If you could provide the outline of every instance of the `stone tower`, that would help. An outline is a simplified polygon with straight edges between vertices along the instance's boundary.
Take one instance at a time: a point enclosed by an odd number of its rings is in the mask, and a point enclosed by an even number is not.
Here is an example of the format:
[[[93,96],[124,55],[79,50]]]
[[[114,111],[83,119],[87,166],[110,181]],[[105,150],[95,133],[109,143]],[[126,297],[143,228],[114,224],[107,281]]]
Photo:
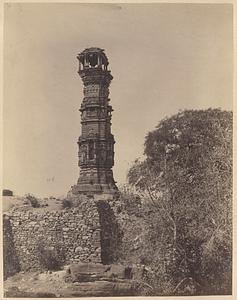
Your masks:
[[[88,48],[78,55],[79,65],[79,73],[84,85],[84,97],[80,108],[81,116],[81,135],[78,140],[79,150],[79,159],[80,175],[77,184],[72,187],[72,194],[79,194],[93,195],[98,194],[108,194],[112,195],[117,192],[117,188],[113,176],[112,168],[114,164],[114,137],[111,132],[111,114],[113,110],[111,105],[109,105],[109,87],[110,83],[113,78],[110,72],[107,68],[109,63],[103,49],[97,48]]]

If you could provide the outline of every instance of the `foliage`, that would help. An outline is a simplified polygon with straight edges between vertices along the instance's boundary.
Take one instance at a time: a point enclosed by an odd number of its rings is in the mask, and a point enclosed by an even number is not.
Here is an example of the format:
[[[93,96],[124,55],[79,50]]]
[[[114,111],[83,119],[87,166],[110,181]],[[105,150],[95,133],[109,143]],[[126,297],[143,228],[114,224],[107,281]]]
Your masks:
[[[25,197],[30,203],[33,208],[39,208],[40,206],[40,204],[37,198],[31,194],[27,194]]]
[[[48,270],[53,271],[58,270],[62,267],[64,259],[65,259],[65,254],[62,247],[60,245],[56,244],[55,246],[51,246],[49,247],[44,241],[40,239],[38,243],[37,249],[39,257],[39,261],[42,268]]]
[[[141,199],[139,195],[133,191],[129,185],[124,185],[119,188],[120,193],[119,194],[119,200],[116,204],[118,213],[124,211],[130,215],[137,215],[139,216],[141,212]],[[118,204],[119,202],[119,206]]]
[[[167,118],[160,122],[156,129],[146,136],[144,153],[147,158],[143,161],[136,160],[128,175],[129,182],[147,202],[147,206],[151,208],[151,213],[148,219],[151,229],[147,234],[147,242],[150,247],[150,255],[145,256],[148,261],[151,256],[153,261],[148,262],[155,270],[160,261],[167,261],[165,271],[173,287],[173,292],[179,294],[178,286],[185,281],[192,281],[195,286],[195,294],[231,294],[232,214],[232,113],[215,109],[196,111],[192,110],[179,113],[171,118]]]
[[[73,204],[71,200],[69,199],[63,199],[62,204],[63,209],[72,208]]]

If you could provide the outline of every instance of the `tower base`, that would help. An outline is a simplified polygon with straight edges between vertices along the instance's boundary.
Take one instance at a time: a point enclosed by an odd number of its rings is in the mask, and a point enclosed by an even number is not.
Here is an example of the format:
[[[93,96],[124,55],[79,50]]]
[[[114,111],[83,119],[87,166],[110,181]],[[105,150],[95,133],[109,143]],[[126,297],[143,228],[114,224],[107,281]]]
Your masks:
[[[119,191],[117,187],[115,186],[110,186],[105,184],[99,185],[96,184],[92,186],[93,185],[86,184],[81,185],[83,184],[77,185],[79,184],[72,186],[70,192],[69,190],[68,196],[81,196],[79,195],[90,197],[88,198],[93,198],[95,201],[100,200],[112,200],[116,199],[119,195]]]
[[[80,176],[76,185],[72,186],[70,193],[74,195],[81,195],[79,194],[90,196],[100,195],[100,198],[103,194],[106,198],[112,198],[116,195],[118,194],[118,189],[114,180],[112,170],[102,169],[81,169],[80,174]]]
[[[106,194],[113,194],[117,192],[118,190],[116,186],[117,185],[102,184],[79,184],[72,186],[72,193],[76,195],[77,194],[93,195],[94,194],[101,194],[105,193]]]

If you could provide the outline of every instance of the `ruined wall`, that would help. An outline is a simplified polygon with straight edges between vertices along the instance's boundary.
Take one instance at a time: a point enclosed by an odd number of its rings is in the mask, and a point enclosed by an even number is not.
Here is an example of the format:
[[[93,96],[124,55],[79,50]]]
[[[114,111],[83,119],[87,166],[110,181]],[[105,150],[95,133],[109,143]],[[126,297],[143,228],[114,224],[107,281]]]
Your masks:
[[[98,210],[101,227],[101,259],[103,264],[110,264],[116,262],[118,258],[117,256],[118,256],[117,250],[118,250],[122,241],[122,233],[121,228],[120,228],[113,210],[109,202],[105,200],[98,200],[96,203]]]
[[[10,219],[8,216],[4,216],[3,221],[3,271],[4,279],[5,279],[9,276],[13,275],[21,270],[20,269],[18,258],[16,254],[15,247],[13,239],[12,229],[10,221]]]
[[[42,214],[32,211],[21,212],[17,211],[13,212],[8,216],[3,219],[9,218],[8,225],[8,229],[5,227],[5,242],[14,245],[15,250],[15,254],[21,270],[42,269],[42,260],[44,255],[52,256],[51,260],[54,259],[61,263],[67,263],[79,261],[84,262],[101,262],[101,245],[100,240],[101,230],[98,210],[95,203],[88,199],[80,203],[78,207],[60,211],[48,211]],[[11,232],[10,236],[7,232]]]

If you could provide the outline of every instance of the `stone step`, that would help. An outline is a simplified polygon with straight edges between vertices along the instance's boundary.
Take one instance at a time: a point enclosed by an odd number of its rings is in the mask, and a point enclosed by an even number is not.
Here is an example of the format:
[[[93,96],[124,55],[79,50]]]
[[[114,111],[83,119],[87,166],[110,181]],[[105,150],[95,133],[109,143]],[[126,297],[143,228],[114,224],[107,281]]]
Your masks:
[[[64,297],[90,297],[97,296],[95,297],[104,296],[130,296],[135,295],[135,292],[133,288],[132,282],[129,280],[124,280],[124,282],[116,282],[104,281],[100,280],[102,281],[87,282],[79,283],[78,282],[69,288],[65,290],[64,291]]]
[[[78,263],[76,264],[71,264],[67,271],[66,281],[69,282],[90,282],[107,279],[105,280],[110,281],[112,281],[110,280],[116,278],[119,279],[131,279],[132,277],[132,268],[128,266],[116,265],[114,264],[110,265],[106,265],[90,263]]]

